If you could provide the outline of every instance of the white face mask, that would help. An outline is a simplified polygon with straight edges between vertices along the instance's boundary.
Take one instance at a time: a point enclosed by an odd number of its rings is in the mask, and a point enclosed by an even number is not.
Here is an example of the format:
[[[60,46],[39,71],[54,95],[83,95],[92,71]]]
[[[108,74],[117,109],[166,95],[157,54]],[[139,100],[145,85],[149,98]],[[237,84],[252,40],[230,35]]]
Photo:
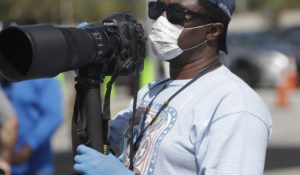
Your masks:
[[[166,17],[162,16],[160,16],[154,24],[153,24],[151,32],[149,36],[149,38],[151,42],[154,54],[160,59],[163,60],[171,60],[175,58],[181,54],[185,51],[191,50],[201,46],[207,43],[207,40],[204,41],[193,47],[186,49],[181,49],[178,45],[178,39],[180,35],[184,29],[196,29],[204,27],[211,25],[212,24],[208,24],[191,28],[185,28],[179,25],[175,25],[169,22]]]

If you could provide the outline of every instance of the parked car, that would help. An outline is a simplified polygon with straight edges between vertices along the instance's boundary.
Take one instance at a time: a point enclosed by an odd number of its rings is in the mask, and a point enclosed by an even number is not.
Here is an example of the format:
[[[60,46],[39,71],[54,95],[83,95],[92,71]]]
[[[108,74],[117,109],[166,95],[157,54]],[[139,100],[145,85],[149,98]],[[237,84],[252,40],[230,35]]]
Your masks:
[[[298,82],[300,82],[300,26],[297,26],[293,27],[282,30],[276,34],[277,39],[281,41],[282,42],[289,44],[290,46],[294,48],[295,56],[297,63],[298,79],[299,77]]]
[[[277,34],[278,38],[295,46],[299,48],[297,49],[300,49],[300,26],[296,26],[282,30]]]
[[[291,55],[283,51],[283,47],[273,43],[273,39],[267,35],[263,33],[232,33],[228,35],[228,45],[229,55],[222,55],[221,60],[230,70],[241,78],[247,83],[251,86],[255,88],[262,88],[275,87],[282,80],[284,72],[288,69],[289,65],[289,60]]]

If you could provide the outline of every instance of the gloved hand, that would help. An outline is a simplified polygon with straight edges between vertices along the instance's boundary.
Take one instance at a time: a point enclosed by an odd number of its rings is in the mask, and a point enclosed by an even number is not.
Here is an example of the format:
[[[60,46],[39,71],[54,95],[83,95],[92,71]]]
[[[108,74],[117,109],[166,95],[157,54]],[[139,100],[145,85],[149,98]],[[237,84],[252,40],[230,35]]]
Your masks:
[[[74,170],[78,173],[85,175],[134,175],[134,172],[133,172],[129,170],[115,157],[111,154],[107,155],[105,155],[95,150],[84,145],[80,145],[77,147],[77,151],[78,155],[76,155],[74,159],[75,161]]]
[[[85,21],[83,22],[82,22],[75,27],[77,28],[84,28],[89,25],[89,23]]]

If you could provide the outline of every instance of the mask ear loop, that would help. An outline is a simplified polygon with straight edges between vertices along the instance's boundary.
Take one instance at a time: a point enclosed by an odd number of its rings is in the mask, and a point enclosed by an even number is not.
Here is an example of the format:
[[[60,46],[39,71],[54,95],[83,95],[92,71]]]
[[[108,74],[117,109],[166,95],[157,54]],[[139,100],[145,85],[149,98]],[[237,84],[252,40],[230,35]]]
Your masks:
[[[183,51],[187,51],[192,50],[205,44],[207,44],[208,40],[206,38],[205,40],[195,46],[192,47],[187,49],[182,49]]]
[[[208,40],[206,35],[206,39],[195,46],[192,47],[187,49],[181,49],[184,51],[189,51],[194,49],[198,47],[202,47],[200,46],[207,44]],[[183,28],[185,29],[192,30],[193,29],[197,29],[209,26],[213,24],[214,23],[211,23],[207,24],[199,26],[187,28]]]
[[[183,28],[189,30],[202,28],[213,25],[213,23],[209,23],[207,24],[194,27],[191,27]]]

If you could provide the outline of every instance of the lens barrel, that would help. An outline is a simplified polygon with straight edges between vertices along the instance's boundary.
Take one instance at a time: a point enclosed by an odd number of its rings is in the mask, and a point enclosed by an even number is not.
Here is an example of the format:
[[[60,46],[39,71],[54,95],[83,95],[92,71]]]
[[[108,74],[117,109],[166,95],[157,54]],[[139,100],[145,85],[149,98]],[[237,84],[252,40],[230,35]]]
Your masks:
[[[118,12],[107,17],[101,22],[97,22],[86,26],[82,28],[68,27],[57,27],[46,24],[30,25],[9,27],[3,30],[0,34],[0,73],[7,79],[11,81],[19,81],[29,79],[52,77],[62,72],[70,70],[75,70],[84,69],[88,67],[97,67],[100,71],[101,76],[117,74],[120,75],[130,75],[136,72],[135,70],[142,70],[145,56],[145,42],[144,31],[141,24],[138,23],[132,15],[122,12]]]
[[[14,81],[18,81],[26,79],[42,78],[47,77],[52,77],[60,73],[68,70],[77,69],[93,62],[97,52],[93,38],[89,32],[83,29],[71,28],[60,28],[45,24],[38,24],[40,25],[17,26],[4,29],[0,34],[0,69],[2,74],[9,80]]]

